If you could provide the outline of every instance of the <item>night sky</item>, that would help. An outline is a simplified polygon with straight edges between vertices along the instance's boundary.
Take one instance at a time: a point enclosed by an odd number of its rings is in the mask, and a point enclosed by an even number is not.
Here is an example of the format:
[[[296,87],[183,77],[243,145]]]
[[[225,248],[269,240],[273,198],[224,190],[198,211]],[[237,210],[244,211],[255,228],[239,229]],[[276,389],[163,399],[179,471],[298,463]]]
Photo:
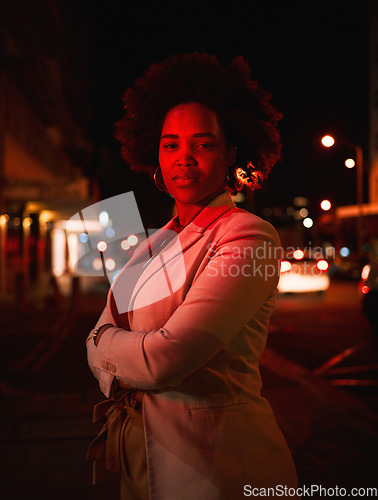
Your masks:
[[[218,4],[174,3],[159,2],[151,6],[144,2],[98,2],[94,3],[92,30],[94,40],[92,64],[94,76],[93,99],[95,115],[92,131],[98,143],[114,145],[112,138],[113,125],[122,112],[121,93],[141,75],[150,63],[162,60],[174,53],[201,51],[215,54],[225,62],[240,54],[250,61],[252,78],[258,81],[260,86],[273,92],[273,102],[282,112],[284,117],[280,124],[283,141],[283,160],[274,168],[262,191],[257,193],[257,203],[266,206],[289,206],[294,196],[307,196],[314,205],[324,198],[329,198],[338,205],[355,203],[355,170],[350,171],[343,166],[344,159],[354,153],[341,147],[328,150],[319,145],[323,133],[330,132],[360,144],[367,150],[368,96],[368,0],[331,1],[325,2],[288,1],[284,2],[254,2]]]

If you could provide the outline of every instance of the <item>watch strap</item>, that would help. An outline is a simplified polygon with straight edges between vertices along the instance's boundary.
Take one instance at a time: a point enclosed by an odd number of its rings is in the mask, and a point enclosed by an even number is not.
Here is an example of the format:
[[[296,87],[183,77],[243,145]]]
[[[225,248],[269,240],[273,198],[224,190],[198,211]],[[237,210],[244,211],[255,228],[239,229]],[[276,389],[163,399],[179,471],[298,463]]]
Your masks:
[[[96,329],[95,330],[93,336],[93,341],[95,344],[96,346],[96,337],[97,339],[98,334],[101,329],[102,328],[106,326],[111,326],[113,327],[114,325],[110,323],[107,323],[103,324]]]

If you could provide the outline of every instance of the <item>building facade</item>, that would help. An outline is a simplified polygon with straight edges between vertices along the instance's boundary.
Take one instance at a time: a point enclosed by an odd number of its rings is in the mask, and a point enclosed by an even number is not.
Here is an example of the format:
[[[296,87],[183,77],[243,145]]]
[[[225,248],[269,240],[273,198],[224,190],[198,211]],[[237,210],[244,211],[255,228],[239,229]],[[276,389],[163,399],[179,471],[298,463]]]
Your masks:
[[[54,225],[72,216],[76,211],[92,202],[91,184],[83,173],[91,157],[92,145],[87,138],[86,130],[91,119],[89,92],[91,81],[90,60],[91,56],[90,19],[89,9],[86,1],[69,2],[15,0],[2,2],[0,20],[0,51],[1,57],[0,92],[0,294],[14,294],[18,285],[27,286],[53,271],[55,246]],[[60,234],[59,241],[61,260],[60,269],[65,271],[67,258],[66,243]]]

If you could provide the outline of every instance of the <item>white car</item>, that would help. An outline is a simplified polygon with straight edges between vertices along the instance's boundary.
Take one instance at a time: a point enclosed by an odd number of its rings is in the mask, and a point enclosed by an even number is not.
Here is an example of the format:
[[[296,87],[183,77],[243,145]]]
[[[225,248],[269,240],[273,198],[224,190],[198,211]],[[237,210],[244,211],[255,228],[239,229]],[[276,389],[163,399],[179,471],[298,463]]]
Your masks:
[[[283,259],[281,263],[281,268],[280,279],[278,285],[278,291],[282,293],[323,292],[329,288],[330,280],[328,273],[329,263],[324,259],[317,259],[306,257],[302,250],[296,250],[293,254],[290,259]]]

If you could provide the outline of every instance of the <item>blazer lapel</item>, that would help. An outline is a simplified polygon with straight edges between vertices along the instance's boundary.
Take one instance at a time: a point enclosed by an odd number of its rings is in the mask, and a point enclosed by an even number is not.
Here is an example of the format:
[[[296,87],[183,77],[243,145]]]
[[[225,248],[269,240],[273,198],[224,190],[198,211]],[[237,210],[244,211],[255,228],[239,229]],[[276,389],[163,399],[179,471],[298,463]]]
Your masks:
[[[128,262],[127,266],[140,264],[142,259],[145,258],[145,268],[135,286],[131,298],[129,306],[129,311],[133,310],[136,298],[141,289],[154,274],[158,272],[163,268],[169,289],[171,293],[185,282],[186,275],[183,254],[202,237],[206,229],[207,229],[228,211],[236,206],[228,192],[224,192],[207,205],[195,218],[192,222],[182,229],[182,231],[167,244],[165,240],[173,233],[173,229],[177,223],[177,216],[172,219],[162,228],[150,238],[149,247],[143,250],[141,256],[137,256]],[[170,275],[167,266],[176,258],[174,276]],[[147,257],[152,250],[152,259],[146,260]],[[173,279],[175,286],[168,282]],[[177,265],[177,257],[180,261]],[[180,278],[184,278],[182,284]]]

